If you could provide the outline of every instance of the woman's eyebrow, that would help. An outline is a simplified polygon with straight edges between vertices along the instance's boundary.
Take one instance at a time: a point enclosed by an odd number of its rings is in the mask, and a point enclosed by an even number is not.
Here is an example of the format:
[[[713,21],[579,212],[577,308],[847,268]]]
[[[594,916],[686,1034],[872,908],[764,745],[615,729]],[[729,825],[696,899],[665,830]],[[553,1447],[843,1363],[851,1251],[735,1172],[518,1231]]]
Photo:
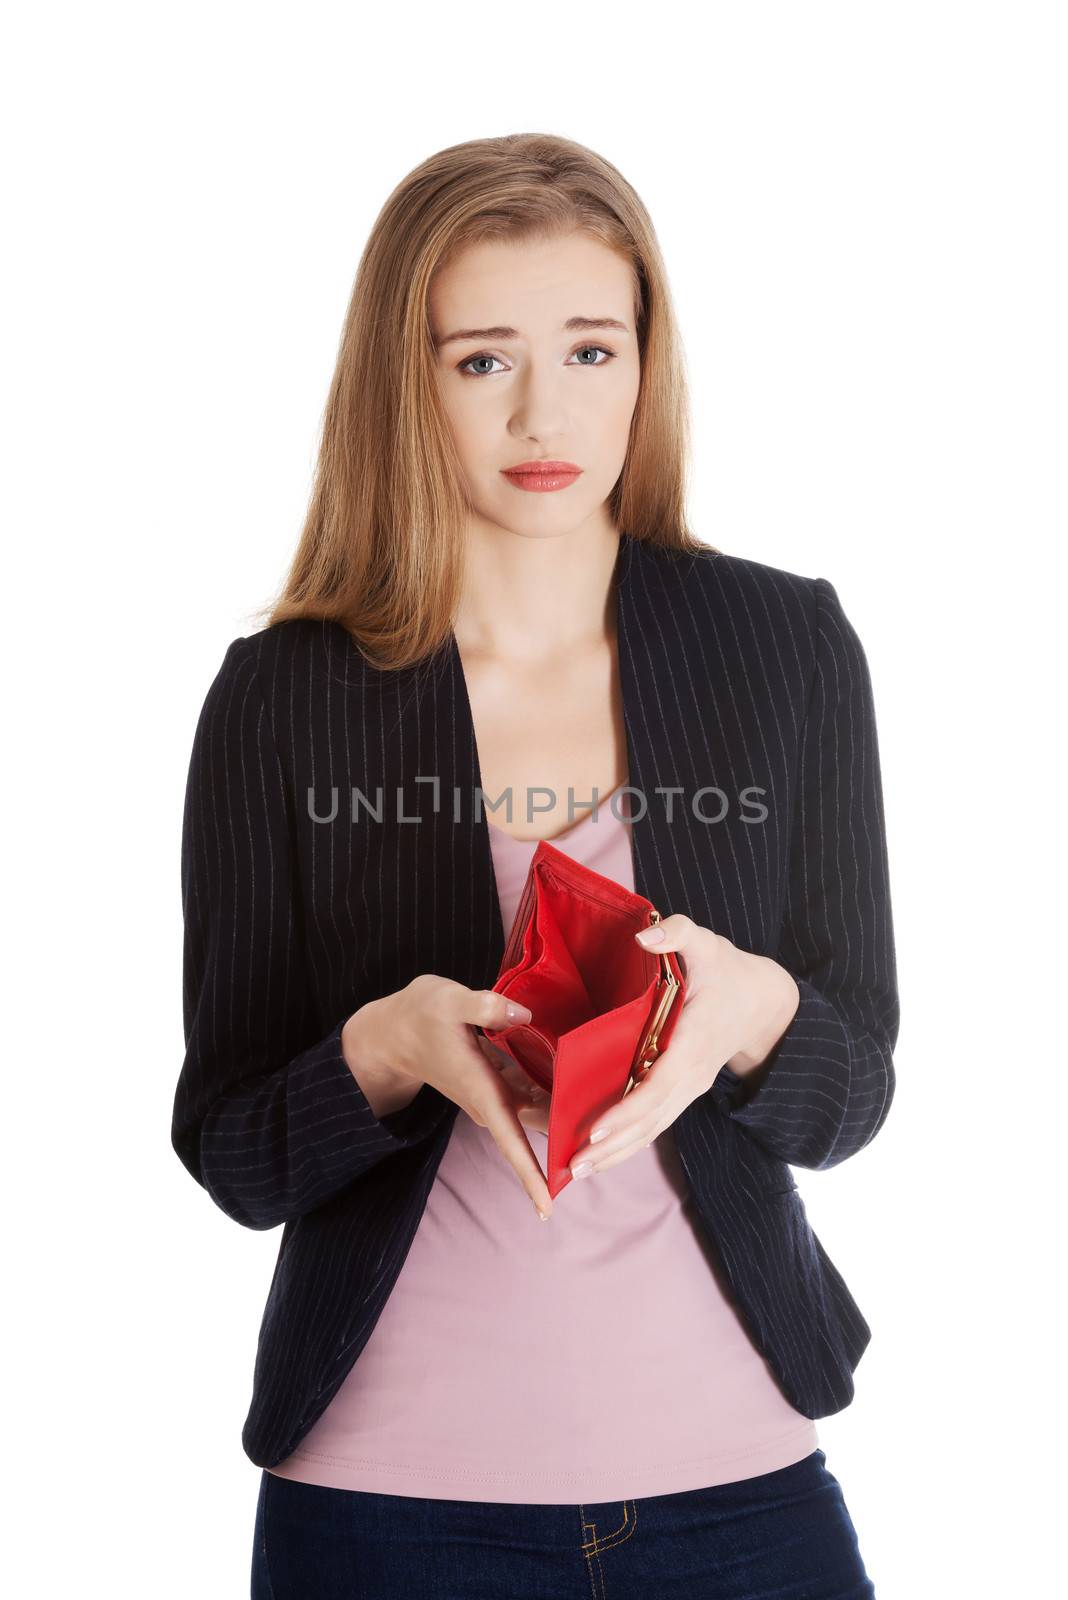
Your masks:
[[[449,342],[488,339],[514,339],[522,337],[518,330],[509,326],[496,326],[485,328],[474,328],[457,330],[435,341],[435,348],[440,349]],[[563,326],[565,331],[587,331],[601,329],[612,329],[627,333],[631,332],[626,324],[610,317],[595,318],[576,316],[568,319]]]

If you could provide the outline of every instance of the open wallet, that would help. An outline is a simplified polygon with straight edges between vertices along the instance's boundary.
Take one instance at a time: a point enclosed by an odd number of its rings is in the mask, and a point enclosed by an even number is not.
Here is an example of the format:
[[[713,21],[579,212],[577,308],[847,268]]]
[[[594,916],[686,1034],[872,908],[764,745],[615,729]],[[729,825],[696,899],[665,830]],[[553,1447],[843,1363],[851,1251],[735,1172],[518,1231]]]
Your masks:
[[[533,855],[494,989],[531,1009],[532,1022],[480,1030],[489,1042],[505,1052],[550,1098],[546,1181],[552,1199],[571,1181],[570,1162],[587,1140],[598,1118],[640,1081],[669,1041],[685,1000],[685,972],[676,953],[642,949],[633,935],[661,919],[651,902],[541,839]]]

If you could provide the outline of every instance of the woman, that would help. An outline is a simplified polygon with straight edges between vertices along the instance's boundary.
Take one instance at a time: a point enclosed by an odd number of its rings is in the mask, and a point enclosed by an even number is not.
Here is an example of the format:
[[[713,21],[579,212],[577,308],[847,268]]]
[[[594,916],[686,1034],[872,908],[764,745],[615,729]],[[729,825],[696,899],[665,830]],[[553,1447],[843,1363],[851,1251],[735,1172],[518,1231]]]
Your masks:
[[[174,1149],[227,1215],[252,1229],[285,1225],[261,1330],[244,1448],[261,1472],[252,1586],[258,1596],[539,1595],[871,1596],[854,1529],[813,1422],[846,1406],[870,1329],[807,1220],[789,1165],[829,1168],[869,1143],[890,1109],[898,1007],[877,744],[866,658],[831,585],[713,550],[690,535],[682,512],[687,426],[681,356],[654,230],[639,198],[609,162],[564,139],[527,134],[460,145],[433,156],[399,185],[377,221],[355,283],[327,409],[315,491],[292,574],[263,631],[232,641],[206,699],[194,740],[183,834],[187,1051],[174,1103]],[[644,1080],[603,1115],[553,1204],[544,1179],[547,1107],[478,1032],[528,1014],[492,991],[530,856],[541,837],[652,900],[689,983],[675,1035]]]

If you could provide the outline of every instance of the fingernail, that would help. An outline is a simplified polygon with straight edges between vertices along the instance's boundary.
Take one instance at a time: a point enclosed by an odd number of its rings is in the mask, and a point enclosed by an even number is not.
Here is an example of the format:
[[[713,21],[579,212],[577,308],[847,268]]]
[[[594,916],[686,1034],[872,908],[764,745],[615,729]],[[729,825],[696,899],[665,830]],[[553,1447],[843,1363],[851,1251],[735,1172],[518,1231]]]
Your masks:
[[[593,1169],[593,1164],[587,1161],[583,1161],[571,1169],[573,1178],[582,1178],[588,1175]]]
[[[540,1220],[546,1223],[549,1219],[549,1213],[545,1213],[535,1205],[535,1209]]]
[[[593,1130],[590,1136],[590,1144],[599,1142],[608,1136],[610,1130],[606,1128],[598,1128]]]
[[[508,1019],[513,1022],[528,1022],[532,1020],[532,1013],[529,1008],[515,1002],[509,1001],[507,1004],[507,1011]]]
[[[643,944],[649,944],[661,942],[665,936],[663,927],[652,927],[646,929],[640,930],[636,936]]]

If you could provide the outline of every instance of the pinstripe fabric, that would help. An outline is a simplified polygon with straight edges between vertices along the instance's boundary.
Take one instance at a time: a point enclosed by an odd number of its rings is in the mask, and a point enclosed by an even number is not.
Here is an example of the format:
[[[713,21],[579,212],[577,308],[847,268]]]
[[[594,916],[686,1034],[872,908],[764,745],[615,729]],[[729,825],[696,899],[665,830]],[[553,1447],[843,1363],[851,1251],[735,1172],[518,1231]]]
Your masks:
[[[414,1236],[458,1108],[427,1085],[401,1113],[378,1120],[343,1060],[339,1034],[351,1010],[432,970],[477,988],[493,985],[504,944],[487,821],[473,812],[480,771],[467,689],[454,637],[436,659],[400,675],[375,672],[337,624],[294,621],[232,642],[208,691],[193,739],[182,836],[185,1055],[173,1103],[172,1143],[183,1163],[227,1216],[252,1229],[285,1225],[261,1326],[243,1446],[256,1466],[272,1466],[289,1454],[331,1400],[370,1334]],[[799,983],[800,1009],[760,1073],[741,1081],[728,1067],[672,1127],[698,1220],[717,1253],[749,1332],[792,1405],[814,1419],[846,1407],[871,1330],[808,1221],[789,1166],[829,1168],[863,1148],[881,1127],[893,1096],[898,1000],[879,763],[870,679],[863,650],[831,584],[709,550],[685,558],[623,537],[617,565],[618,640],[630,784],[640,795],[631,829],[636,887],[666,915],[677,910],[788,967]]]

